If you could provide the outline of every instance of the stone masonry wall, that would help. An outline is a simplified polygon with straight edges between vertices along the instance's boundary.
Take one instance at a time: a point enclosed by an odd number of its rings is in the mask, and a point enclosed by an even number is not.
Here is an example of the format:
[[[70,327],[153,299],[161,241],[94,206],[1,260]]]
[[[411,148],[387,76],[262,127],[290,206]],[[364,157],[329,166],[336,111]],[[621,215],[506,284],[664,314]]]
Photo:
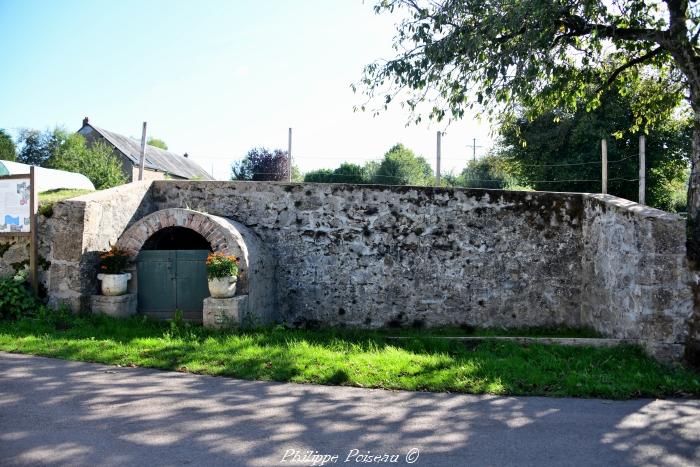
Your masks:
[[[85,308],[90,296],[97,291],[96,271],[100,252],[108,249],[130,225],[151,212],[152,206],[150,199],[150,182],[137,182],[59,202],[54,205],[51,221],[51,248],[49,253],[50,271],[48,284],[50,305],[66,304],[74,310]]]
[[[98,251],[108,249],[135,221],[161,209],[185,208],[234,220],[258,235],[276,262],[271,290],[280,320],[298,326],[394,327],[399,326],[446,326],[514,327],[558,325],[591,326],[607,336],[640,339],[651,353],[662,359],[677,359],[692,336],[700,337],[699,319],[692,296],[699,280],[686,264],[684,224],[679,217],[610,196],[579,194],[434,188],[239,182],[177,181],[166,180],[131,184],[56,204],[53,217],[41,227],[47,233],[46,264],[50,264],[48,286],[51,304],[66,302],[77,310],[96,288],[95,267]]]
[[[685,221],[678,216],[618,198],[602,195],[589,195],[585,197],[583,231],[584,244],[582,261],[584,278],[581,307],[583,323],[611,337],[641,339],[653,354],[667,360],[679,358],[688,335],[688,324],[694,309],[692,285],[696,279],[687,264],[685,245]]]
[[[277,260],[276,291],[281,316],[290,324],[371,327],[457,325],[472,326],[507,326],[578,325],[580,315],[582,198],[578,195],[497,191],[339,185],[220,182],[155,181],[151,192],[155,209],[185,207],[237,220],[259,234]]]

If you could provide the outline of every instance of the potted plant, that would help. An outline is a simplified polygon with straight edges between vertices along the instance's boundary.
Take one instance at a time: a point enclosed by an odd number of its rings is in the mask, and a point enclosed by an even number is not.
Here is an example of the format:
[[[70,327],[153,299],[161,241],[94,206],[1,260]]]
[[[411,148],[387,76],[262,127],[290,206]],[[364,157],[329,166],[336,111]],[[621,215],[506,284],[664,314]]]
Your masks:
[[[110,296],[117,296],[126,294],[128,280],[131,279],[131,274],[124,272],[128,264],[129,256],[127,252],[116,247],[112,246],[109,251],[100,253],[100,260],[99,273],[97,277],[101,282],[101,291],[103,295]]]
[[[239,269],[239,260],[235,256],[227,255],[217,252],[209,254],[206,261],[206,266],[208,278],[208,287],[212,298],[230,298],[235,295],[236,285]]]

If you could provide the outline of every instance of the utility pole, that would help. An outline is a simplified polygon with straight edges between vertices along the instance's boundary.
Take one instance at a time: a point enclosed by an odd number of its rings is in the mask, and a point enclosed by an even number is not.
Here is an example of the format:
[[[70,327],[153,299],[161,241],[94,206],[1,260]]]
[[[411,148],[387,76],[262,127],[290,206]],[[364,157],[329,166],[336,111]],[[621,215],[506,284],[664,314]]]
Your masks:
[[[141,148],[139,168],[139,181],[143,180],[143,176],[145,159],[146,136],[147,128],[147,122],[143,122],[142,134],[141,143]]]
[[[288,134],[288,181],[291,182],[292,180],[292,129],[290,126]]]
[[[639,199],[639,204],[645,204],[645,184],[646,180],[645,171],[645,136],[640,134],[639,139]]]
[[[442,132],[437,130],[437,136],[436,159],[436,169],[435,186],[438,187],[440,186],[441,170],[441,140]]]
[[[601,139],[602,163],[601,161],[602,169],[602,183],[601,190],[602,194],[607,194],[608,178],[608,169],[607,165],[608,160],[607,153],[607,143],[606,139]]]
[[[475,163],[476,159],[476,138],[473,138],[473,160]]]

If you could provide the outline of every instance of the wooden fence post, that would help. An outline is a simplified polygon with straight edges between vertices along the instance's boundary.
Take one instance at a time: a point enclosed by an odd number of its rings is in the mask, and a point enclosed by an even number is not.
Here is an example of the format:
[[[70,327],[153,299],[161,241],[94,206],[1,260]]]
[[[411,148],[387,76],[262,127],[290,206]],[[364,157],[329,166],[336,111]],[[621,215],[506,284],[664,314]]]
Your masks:
[[[38,294],[38,286],[39,282],[38,278],[37,245],[38,236],[37,229],[38,195],[36,171],[34,166],[30,166],[30,171],[30,243],[29,261],[30,275],[30,283],[35,294]]]

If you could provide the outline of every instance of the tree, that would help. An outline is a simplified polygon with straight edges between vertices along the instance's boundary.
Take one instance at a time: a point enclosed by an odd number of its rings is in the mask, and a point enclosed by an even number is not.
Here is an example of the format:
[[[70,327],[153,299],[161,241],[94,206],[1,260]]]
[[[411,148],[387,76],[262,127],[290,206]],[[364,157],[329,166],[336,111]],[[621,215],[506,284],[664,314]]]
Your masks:
[[[333,170],[329,169],[318,169],[305,173],[303,181],[313,183],[333,183],[337,181],[333,177]]]
[[[242,160],[233,162],[231,180],[238,180],[267,181],[289,181],[289,173],[288,156],[287,152],[279,149],[272,151],[262,147],[251,149]]]
[[[453,185],[470,188],[503,189],[511,189],[519,186],[518,181],[509,169],[509,164],[507,160],[496,156],[489,156],[473,161],[469,161],[467,167],[454,179]]]
[[[334,170],[326,169],[319,169],[306,173],[304,177],[304,182],[329,183],[341,183],[366,184],[370,181],[364,168],[360,165],[344,162],[339,167]]]
[[[16,161],[16,148],[14,143],[11,137],[2,129],[0,129],[0,160],[11,161]]]
[[[499,129],[500,137],[495,153],[511,161],[510,172],[537,190],[562,191],[597,192],[601,190],[600,137],[608,137],[609,181],[607,192],[627,199],[638,200],[638,138],[624,131],[634,124],[634,96],[630,93],[623,95],[614,89],[603,95],[601,106],[588,112],[580,106],[574,113],[561,109],[549,112],[531,120],[525,117],[529,110],[523,108],[519,117],[503,122]],[[646,145],[647,189],[647,204],[664,210],[676,210],[680,208],[676,193],[681,185],[685,189],[685,176],[691,151],[690,120],[684,116],[669,116],[650,125]],[[609,138],[610,134],[620,134],[620,138]]]
[[[147,144],[161,149],[166,150],[168,149],[168,145],[162,140],[157,138],[149,137],[147,141]]]
[[[598,0],[565,1],[539,0],[484,2],[480,0],[383,0],[374,8],[378,12],[407,8],[410,13],[398,26],[395,48],[399,55],[391,60],[367,65],[362,82],[369,97],[382,96],[384,106],[399,96],[414,113],[415,120],[420,121],[422,111],[417,107],[424,102],[432,102],[429,117],[439,120],[447,116],[460,119],[467,110],[475,106],[487,112],[513,112],[521,102],[536,115],[558,107],[574,111],[581,100],[590,111],[599,106],[602,93],[615,83],[620,90],[635,89],[645,75],[655,79],[670,92],[640,94],[644,97],[635,108],[635,122],[630,131],[642,130],[672,109],[664,96],[685,94],[694,112],[690,183],[688,193],[688,257],[700,261],[700,14],[697,5],[684,0],[666,0],[659,2],[632,0],[605,2]]]
[[[80,173],[86,176],[95,186],[99,190],[109,188],[126,183],[127,179],[122,170],[120,161],[114,154],[111,147],[104,143],[100,142],[93,143],[88,147],[85,139],[81,134],[73,133],[64,135],[59,144],[45,163],[46,167]]]
[[[61,136],[62,130],[56,128],[53,132],[48,130],[44,132],[37,130],[24,128],[19,131],[18,140],[20,147],[19,153],[17,159],[18,162],[31,165],[41,166],[50,158],[53,151],[57,145],[57,141]]]
[[[428,185],[432,183],[434,177],[433,170],[425,159],[421,156],[416,156],[412,151],[401,144],[395,144],[384,156],[384,158],[376,169],[372,181],[373,183],[391,185]]]

